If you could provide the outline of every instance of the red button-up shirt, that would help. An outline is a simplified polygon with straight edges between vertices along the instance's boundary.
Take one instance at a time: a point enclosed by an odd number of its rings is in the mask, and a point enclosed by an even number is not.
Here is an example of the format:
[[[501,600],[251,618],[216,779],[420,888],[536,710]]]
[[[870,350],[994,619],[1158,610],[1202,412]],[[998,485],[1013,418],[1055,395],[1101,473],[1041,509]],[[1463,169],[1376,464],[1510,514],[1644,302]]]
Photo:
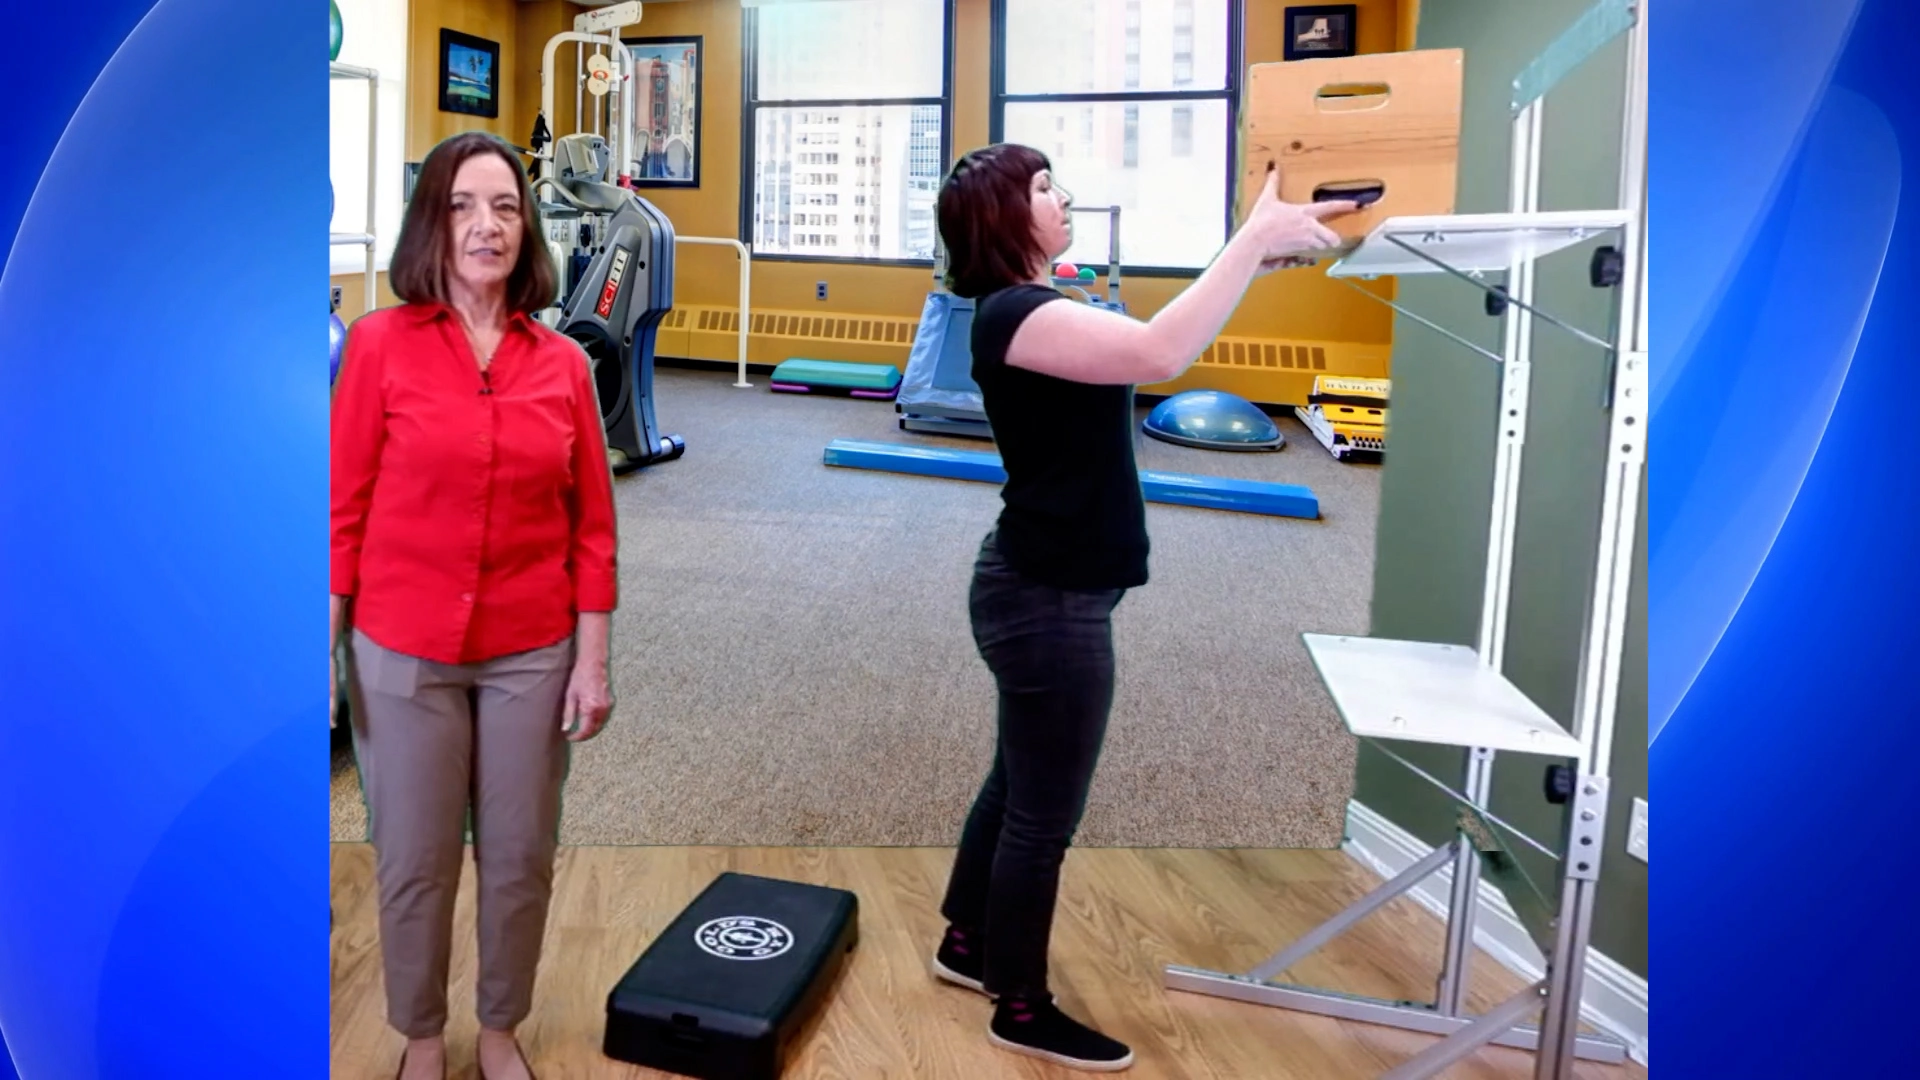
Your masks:
[[[403,654],[444,663],[471,663],[558,643],[574,631],[578,612],[611,612],[617,602],[616,529],[604,431],[588,361],[577,344],[525,315],[513,314],[487,372],[482,372],[456,315],[443,305],[410,304],[369,314],[353,324],[337,379],[331,417],[331,592],[353,598],[353,624],[379,644]]]

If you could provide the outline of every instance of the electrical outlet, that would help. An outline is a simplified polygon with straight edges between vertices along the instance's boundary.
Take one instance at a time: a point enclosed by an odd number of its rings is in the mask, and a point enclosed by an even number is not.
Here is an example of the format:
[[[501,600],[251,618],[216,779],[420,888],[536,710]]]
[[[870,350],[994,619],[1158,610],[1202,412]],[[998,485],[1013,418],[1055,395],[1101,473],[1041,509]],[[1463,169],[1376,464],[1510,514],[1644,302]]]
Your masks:
[[[816,300],[825,301],[828,297],[828,284],[824,281],[820,281],[816,283]]]
[[[1631,822],[1628,843],[1628,853],[1644,863],[1648,861],[1648,804],[1646,800],[1637,798],[1633,801]]]
[[[340,286],[330,286],[330,302],[331,310],[337,311],[340,307],[342,303],[342,290]]]

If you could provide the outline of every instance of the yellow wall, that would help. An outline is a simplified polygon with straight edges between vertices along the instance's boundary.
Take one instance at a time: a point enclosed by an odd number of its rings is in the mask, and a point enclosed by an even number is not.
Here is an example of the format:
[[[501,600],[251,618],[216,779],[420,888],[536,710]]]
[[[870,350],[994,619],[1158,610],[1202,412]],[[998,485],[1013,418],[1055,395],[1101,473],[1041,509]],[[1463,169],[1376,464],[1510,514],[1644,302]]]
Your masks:
[[[1396,50],[1401,51],[1410,51],[1416,48],[1420,6],[1420,0],[1399,0]]]
[[[419,160],[439,139],[478,126],[525,146],[538,105],[540,48],[582,9],[564,0],[414,0],[407,142],[410,160]],[[646,6],[642,22],[626,32],[646,36],[697,34],[704,38],[699,189],[645,188],[640,192],[667,214],[679,234],[734,238],[739,231],[742,13],[738,0],[684,0]],[[1313,271],[1278,273],[1255,283],[1221,336],[1235,339],[1326,344],[1330,355],[1348,349],[1350,374],[1385,374],[1392,329],[1391,309]],[[751,281],[753,311],[821,315],[865,315],[917,319],[931,282],[925,269],[805,263],[756,262]],[[502,42],[502,119],[490,121],[439,112],[436,93],[438,32],[443,25]],[[953,147],[957,154],[988,140],[990,47],[989,0],[956,0]],[[682,245],[677,254],[676,307],[733,309],[737,303],[738,263],[730,248]],[[1417,0],[1359,0],[1359,49],[1374,53],[1406,47]],[[1285,0],[1247,0],[1245,19],[1246,63],[1281,60]],[[1132,313],[1148,318],[1190,283],[1188,279],[1131,277],[1122,290]],[[662,339],[662,353],[691,355],[730,360],[735,353],[732,333]],[[576,131],[572,108],[572,48],[557,53],[555,135]],[[756,333],[748,353],[754,363],[774,363],[796,354],[794,343]],[[841,358],[905,361],[903,347],[854,348]],[[1157,388],[1164,391],[1221,379],[1218,371],[1196,369],[1186,380]],[[350,294],[342,310],[358,311],[359,277],[335,278]],[[828,283],[829,300],[815,300],[815,282]],[[1390,282],[1368,287],[1391,296]]]
[[[420,161],[439,141],[468,130],[487,130],[524,146],[526,131],[516,130],[515,117],[525,87],[521,69],[528,65],[519,48],[515,0],[413,0],[410,7],[407,138],[407,161]],[[439,38],[442,27],[497,42],[500,46],[500,116],[494,119],[439,111],[437,85],[439,74]],[[537,95],[537,53],[532,58]]]
[[[643,23],[629,32],[651,35],[696,34],[704,36],[703,123],[699,189],[643,189],[682,234],[734,237],[739,229],[742,10],[736,0],[690,0],[645,8]],[[1385,345],[1391,338],[1391,310],[1346,286],[1309,271],[1278,274],[1255,283],[1222,336]],[[756,263],[752,277],[753,309],[825,314],[870,314],[917,318],[931,278],[921,269],[767,262]],[[990,33],[988,0],[957,0],[952,144],[956,154],[988,141]],[[733,308],[737,292],[737,258],[725,248],[683,247],[677,258],[676,303],[680,306]],[[1246,61],[1255,64],[1281,60],[1284,2],[1248,0],[1246,16]],[[1359,0],[1360,47],[1363,52],[1392,51],[1398,46],[1399,0]],[[1189,283],[1186,279],[1126,278],[1123,290],[1132,313],[1149,317]],[[784,360],[780,342],[755,339],[749,350],[754,363]],[[829,301],[815,300],[815,282],[828,282]],[[729,337],[716,336],[714,342],[730,350]]]

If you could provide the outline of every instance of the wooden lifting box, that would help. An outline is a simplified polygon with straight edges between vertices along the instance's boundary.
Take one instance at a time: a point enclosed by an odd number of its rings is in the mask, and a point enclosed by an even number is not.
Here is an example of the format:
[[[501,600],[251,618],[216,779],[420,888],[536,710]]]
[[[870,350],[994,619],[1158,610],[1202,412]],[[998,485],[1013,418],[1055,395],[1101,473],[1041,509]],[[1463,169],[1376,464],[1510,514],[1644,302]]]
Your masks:
[[[1293,203],[1348,198],[1364,203],[1361,210],[1326,222],[1351,247],[1388,217],[1450,214],[1454,211],[1462,104],[1464,52],[1457,49],[1435,49],[1250,65],[1241,106],[1240,171],[1236,204],[1241,222],[1264,184],[1269,161],[1282,169],[1280,199]]]

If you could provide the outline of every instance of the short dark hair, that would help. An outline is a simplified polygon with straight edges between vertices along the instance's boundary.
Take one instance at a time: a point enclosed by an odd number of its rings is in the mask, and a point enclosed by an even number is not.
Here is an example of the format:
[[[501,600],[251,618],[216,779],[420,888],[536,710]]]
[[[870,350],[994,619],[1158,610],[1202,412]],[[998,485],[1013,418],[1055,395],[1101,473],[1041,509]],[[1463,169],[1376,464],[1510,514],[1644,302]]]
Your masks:
[[[1050,257],[1034,235],[1030,184],[1034,175],[1052,167],[1042,152],[1021,144],[999,143],[971,151],[956,161],[943,183],[937,202],[938,227],[948,255],[947,289],[959,297],[976,298],[1031,279]]]
[[[471,131],[450,137],[440,143],[426,156],[405,214],[389,271],[389,282],[395,294],[408,303],[448,302],[448,274],[451,252],[449,220],[455,179],[461,166],[471,157],[492,152],[510,165],[519,181],[522,226],[518,258],[506,284],[508,309],[532,315],[554,304],[559,282],[544,240],[544,231],[526,170],[510,146],[489,132]]]

